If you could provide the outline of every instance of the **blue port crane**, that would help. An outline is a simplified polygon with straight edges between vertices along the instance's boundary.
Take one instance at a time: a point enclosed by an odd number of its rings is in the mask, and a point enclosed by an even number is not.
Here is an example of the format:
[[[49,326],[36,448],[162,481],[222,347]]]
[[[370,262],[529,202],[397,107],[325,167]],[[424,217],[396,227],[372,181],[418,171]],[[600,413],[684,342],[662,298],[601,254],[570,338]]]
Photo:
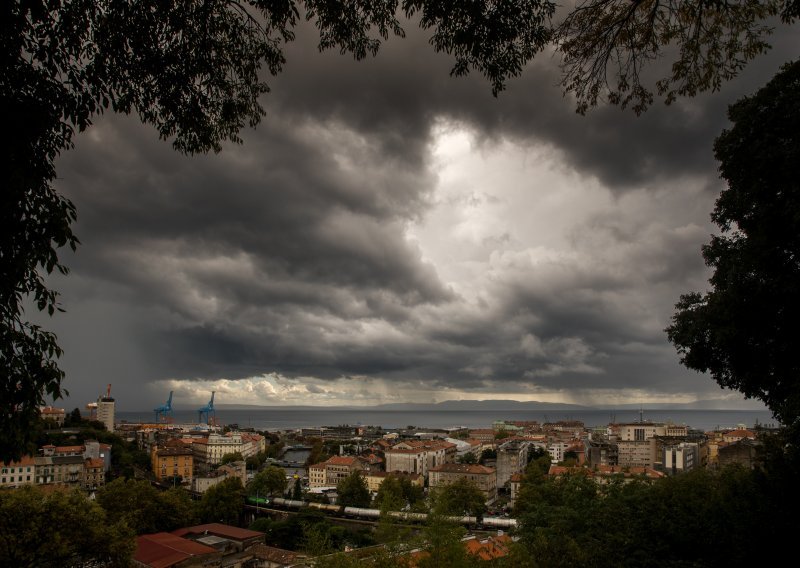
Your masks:
[[[215,391],[212,391],[210,400],[208,404],[198,410],[198,422],[208,424],[216,424],[214,402]],[[203,418],[205,415],[205,423]]]
[[[168,415],[171,419],[172,415],[172,405],[173,391],[170,391],[169,396],[165,404],[158,407],[154,409],[156,424],[163,420],[163,422],[168,422]]]

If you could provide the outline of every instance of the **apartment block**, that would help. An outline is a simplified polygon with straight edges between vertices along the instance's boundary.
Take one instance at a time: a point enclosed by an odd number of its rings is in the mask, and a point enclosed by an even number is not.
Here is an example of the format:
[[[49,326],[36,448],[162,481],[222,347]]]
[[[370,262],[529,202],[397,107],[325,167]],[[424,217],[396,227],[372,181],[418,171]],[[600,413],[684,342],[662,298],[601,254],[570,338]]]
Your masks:
[[[385,451],[386,471],[400,471],[419,474],[425,477],[430,469],[446,463],[452,463],[455,459],[457,449],[455,444],[441,440],[415,440],[400,442]]]
[[[504,487],[514,474],[522,473],[527,465],[530,444],[524,441],[515,439],[501,444],[497,449],[496,469],[497,475],[496,483],[498,487]]]
[[[0,470],[0,488],[14,488],[35,483],[35,459],[31,456],[24,456],[18,461],[14,461],[7,463],[2,463]]]
[[[191,448],[176,444],[170,447],[154,448],[151,454],[152,469],[155,476],[158,481],[180,477],[184,480],[191,482],[193,476],[194,464],[194,454]]]
[[[364,464],[359,458],[350,456],[334,456],[323,462],[313,465],[308,468],[309,476],[309,487],[313,488],[318,487],[332,487],[355,471],[360,471],[364,469]]]
[[[476,464],[461,464],[449,463],[434,467],[429,470],[429,487],[433,489],[440,487],[446,486],[460,479],[467,479],[475,483],[484,495],[486,504],[491,504],[496,500],[497,494],[497,482],[496,469]]]

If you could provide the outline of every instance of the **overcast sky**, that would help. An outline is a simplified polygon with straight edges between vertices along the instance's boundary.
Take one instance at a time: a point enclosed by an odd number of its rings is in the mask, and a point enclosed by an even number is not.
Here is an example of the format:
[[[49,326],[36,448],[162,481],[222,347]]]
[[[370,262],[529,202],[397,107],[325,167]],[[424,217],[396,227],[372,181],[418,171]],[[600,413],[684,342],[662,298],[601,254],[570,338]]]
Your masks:
[[[243,132],[244,145],[227,145],[219,155],[182,157],[134,117],[105,116],[76,140],[76,148],[59,158],[57,187],[78,206],[78,253],[62,255],[73,271],[67,278],[53,279],[67,311],[50,322],[66,352],[62,360],[71,408],[95,399],[108,382],[122,410],[148,409],[162,403],[171,389],[177,406],[201,405],[215,389],[218,403],[327,405],[499,398],[582,403],[679,402],[728,397],[731,408],[742,404],[739,394],[721,390],[712,379],[683,369],[664,332],[680,293],[708,287],[700,249],[714,229],[708,217],[721,186],[712,152],[713,139],[726,127],[726,106],[766,82],[795,52],[799,34],[790,29],[775,37],[775,47],[719,93],[655,107],[641,117],[614,107],[600,107],[582,118],[557,87],[557,59],[542,54],[496,100],[483,77],[449,78],[450,59],[433,53],[426,34],[407,27],[407,39],[390,39],[375,59],[358,62],[334,52],[318,54],[314,36],[303,29],[288,50],[285,73],[269,81],[273,91],[262,99],[268,115],[258,129]]]

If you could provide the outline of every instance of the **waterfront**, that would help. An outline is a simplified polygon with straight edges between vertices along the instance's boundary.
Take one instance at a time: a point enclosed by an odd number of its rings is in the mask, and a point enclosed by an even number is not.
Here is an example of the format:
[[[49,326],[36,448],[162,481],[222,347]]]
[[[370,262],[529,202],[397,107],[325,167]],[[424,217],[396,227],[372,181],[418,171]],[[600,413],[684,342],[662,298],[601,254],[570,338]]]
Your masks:
[[[488,410],[439,410],[435,411],[379,410],[372,408],[334,409],[320,408],[296,408],[289,407],[276,409],[218,409],[215,414],[219,424],[237,424],[241,428],[273,431],[345,424],[381,426],[385,429],[401,428],[410,425],[420,428],[451,428],[459,426],[474,428],[489,428],[494,420],[552,422],[562,420],[580,420],[588,427],[604,426],[611,422],[633,422],[639,419],[639,410],[575,410],[554,412],[550,411]],[[669,421],[705,431],[735,427],[740,423],[752,428],[755,424],[775,424],[769,411],[737,410],[650,410],[643,408],[643,419],[656,422]],[[143,411],[117,411],[116,421],[141,422],[150,422],[154,420],[154,413]],[[195,423],[198,418],[197,410],[175,409],[173,420],[177,423]]]

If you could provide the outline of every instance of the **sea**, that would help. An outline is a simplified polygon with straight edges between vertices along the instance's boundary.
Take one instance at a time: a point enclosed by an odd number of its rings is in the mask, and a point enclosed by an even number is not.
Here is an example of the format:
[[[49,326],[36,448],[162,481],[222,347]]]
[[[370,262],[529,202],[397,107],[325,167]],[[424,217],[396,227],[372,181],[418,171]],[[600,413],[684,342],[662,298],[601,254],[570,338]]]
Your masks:
[[[612,422],[634,422],[640,419],[640,410],[605,410],[591,409],[547,411],[513,410],[387,410],[371,408],[307,408],[288,407],[281,408],[216,409],[216,422],[220,425],[236,425],[240,428],[251,428],[262,431],[283,431],[311,427],[347,425],[380,426],[385,430],[398,429],[413,426],[419,429],[447,429],[459,427],[476,428],[490,428],[495,420],[553,422],[563,420],[580,420],[588,427],[605,426]],[[643,408],[641,415],[642,420],[656,422],[670,422],[687,425],[691,428],[706,431],[734,428],[741,425],[752,429],[755,425],[778,426],[769,411],[749,410],[650,410]],[[116,420],[131,422],[154,422],[155,414],[151,411],[116,411]],[[198,423],[198,411],[174,409],[172,421],[177,424]]]

